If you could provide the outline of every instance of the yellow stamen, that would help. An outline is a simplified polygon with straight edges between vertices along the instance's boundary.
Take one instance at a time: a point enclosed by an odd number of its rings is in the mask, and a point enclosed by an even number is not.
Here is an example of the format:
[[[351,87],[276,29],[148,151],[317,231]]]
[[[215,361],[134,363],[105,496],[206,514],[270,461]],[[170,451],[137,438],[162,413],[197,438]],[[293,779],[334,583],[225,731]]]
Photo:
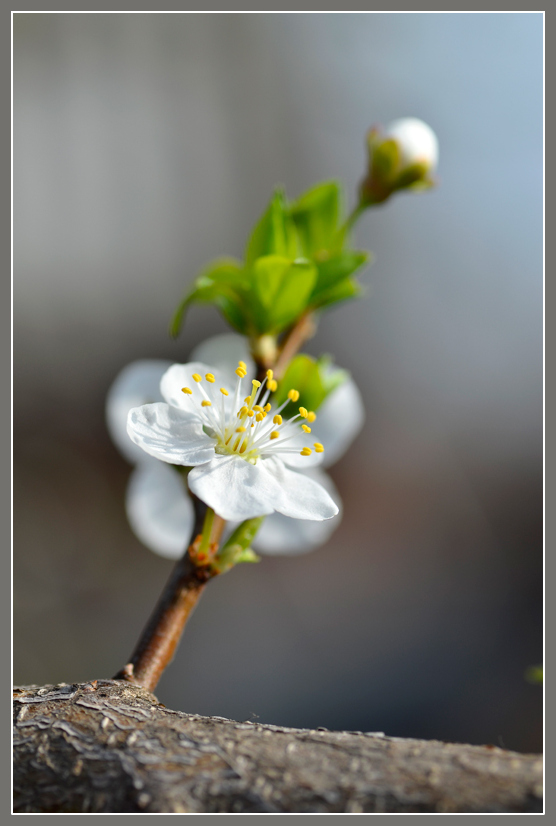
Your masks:
[[[248,416],[248,408],[244,406],[244,407],[241,408],[237,415],[241,418],[246,416],[247,414]]]
[[[299,408],[299,413],[303,418],[307,418],[308,414],[308,412],[306,408],[302,407]]]
[[[298,391],[294,389],[290,389],[288,393],[288,398],[292,401],[296,402],[299,398],[299,391]]]
[[[248,409],[247,412],[247,416],[251,418],[252,417],[255,415],[253,410],[252,409]]]
[[[238,377],[243,378],[246,376],[246,371],[240,367],[238,367],[235,371],[235,372]]]
[[[244,400],[246,403],[250,402],[251,398],[250,394],[249,396],[245,397]]]
[[[236,428],[236,432],[238,433],[242,433],[246,431],[247,428],[243,426],[239,426],[241,427]]]
[[[307,421],[310,423],[314,422],[316,419],[316,413],[312,411],[309,411],[307,415]]]
[[[308,426],[304,424],[301,427],[304,432],[309,433],[311,432],[311,428]]]
[[[269,403],[267,403],[264,407],[265,412],[267,412],[268,413],[271,409],[272,405]]]
[[[279,434],[280,435],[278,431],[272,431],[270,435],[270,439],[273,440],[279,438]]]
[[[273,371],[272,369],[268,369],[266,373],[267,380],[272,380],[273,378]]]
[[[215,382],[215,378],[213,374],[209,373],[208,372],[205,376],[206,380],[210,383],[214,383]]]
[[[273,423],[279,425],[281,425],[283,420],[282,421],[282,416],[278,414],[276,414],[273,418]]]
[[[320,453],[324,452],[324,446],[320,443],[314,443],[314,448],[316,453]]]
[[[203,400],[201,403],[202,408],[203,407],[207,407],[212,405],[212,403],[211,402],[207,400]]]
[[[262,413],[257,413],[255,417],[256,421],[259,422],[263,420],[264,418],[264,414]]]
[[[254,405],[253,410],[257,411],[257,412],[261,413],[263,412],[263,408],[259,405]]]
[[[220,392],[225,396],[227,396],[229,395],[228,391],[224,388],[220,388]]]
[[[193,379],[198,383],[202,381],[202,377],[198,373],[194,373],[192,376]]]
[[[246,371],[247,367],[246,363],[244,361],[240,360],[238,363],[238,366],[245,371]]]
[[[258,389],[261,385],[261,382],[253,378],[252,383],[253,389],[248,401],[246,402],[250,405],[252,405],[255,400],[256,394],[257,396]]]
[[[304,456],[308,456],[311,455],[312,451],[311,448],[305,447],[304,447],[300,453],[300,455]]]
[[[191,389],[187,387],[183,387],[182,390],[183,393],[188,395],[192,394],[192,390]]]
[[[253,422],[250,426],[251,428],[255,427],[255,425]]]
[[[248,443],[244,442],[241,447],[239,453],[240,451],[240,454],[245,452],[247,445],[247,444]]]
[[[272,379],[267,381],[267,386],[271,393],[275,393],[278,387],[278,383],[276,380]]]

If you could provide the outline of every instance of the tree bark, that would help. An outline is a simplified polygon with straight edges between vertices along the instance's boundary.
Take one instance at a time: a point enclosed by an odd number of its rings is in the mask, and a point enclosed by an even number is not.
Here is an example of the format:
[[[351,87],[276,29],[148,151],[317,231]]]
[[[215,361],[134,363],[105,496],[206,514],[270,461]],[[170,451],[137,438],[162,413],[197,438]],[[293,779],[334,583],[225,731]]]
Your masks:
[[[497,813],[542,812],[542,758],[538,755],[524,755],[491,746],[475,746],[390,737],[378,732],[339,732],[297,729],[188,714],[167,709],[143,688],[121,680],[99,680],[92,683],[18,687],[14,691],[14,813],[416,813]]]

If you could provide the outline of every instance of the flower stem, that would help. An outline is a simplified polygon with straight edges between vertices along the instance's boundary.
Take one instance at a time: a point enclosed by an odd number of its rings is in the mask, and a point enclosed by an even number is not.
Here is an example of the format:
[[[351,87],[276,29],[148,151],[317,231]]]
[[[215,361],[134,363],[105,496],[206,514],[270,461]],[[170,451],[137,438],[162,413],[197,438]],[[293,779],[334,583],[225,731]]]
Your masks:
[[[352,228],[361,215],[369,205],[368,203],[364,203],[360,201],[354,208],[347,218],[345,222],[338,231],[338,235],[343,239],[343,238]]]
[[[154,690],[164,670],[172,660],[184,628],[196,605],[207,583],[216,573],[208,566],[198,566],[193,563],[189,552],[194,542],[179,562],[177,562],[128,663],[115,675],[115,679],[121,679],[141,686],[150,691]],[[197,515],[193,538],[205,532],[201,529],[209,523],[211,528],[207,533],[210,542],[212,530],[220,536],[224,522],[212,512],[212,516],[203,513],[202,503],[195,500]],[[220,523],[214,524],[218,519]]]

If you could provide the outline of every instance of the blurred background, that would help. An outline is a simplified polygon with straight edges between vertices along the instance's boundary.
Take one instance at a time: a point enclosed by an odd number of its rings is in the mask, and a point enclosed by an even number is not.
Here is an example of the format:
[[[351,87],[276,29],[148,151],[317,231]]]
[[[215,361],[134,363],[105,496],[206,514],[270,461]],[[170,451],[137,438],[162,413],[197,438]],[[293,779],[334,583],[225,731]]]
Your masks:
[[[114,377],[129,361],[148,356],[186,362],[189,350],[204,338],[227,329],[213,308],[192,311],[177,343],[167,337],[168,320],[191,279],[209,259],[225,254],[241,257],[245,239],[278,182],[294,197],[317,181],[336,177],[345,181],[350,204],[365,167],[364,135],[370,126],[404,116],[417,116],[432,125],[440,141],[439,188],[423,195],[401,195],[363,217],[356,231],[357,245],[374,251],[375,261],[362,280],[369,286],[367,297],[327,314],[307,351],[332,353],[360,386],[368,410],[365,430],[331,473],[345,501],[344,521],[326,546],[303,557],[265,557],[259,565],[241,566],[209,586],[156,693],[162,703],[184,711],[302,727],[315,726],[497,745],[522,751],[542,749],[541,688],[526,681],[524,671],[542,658],[542,14],[321,14],[108,14],[14,13],[14,679],[19,685],[111,677],[126,661],[173,565],[143,548],[127,526],[123,504],[130,468],[110,442],[104,422],[104,397]]]

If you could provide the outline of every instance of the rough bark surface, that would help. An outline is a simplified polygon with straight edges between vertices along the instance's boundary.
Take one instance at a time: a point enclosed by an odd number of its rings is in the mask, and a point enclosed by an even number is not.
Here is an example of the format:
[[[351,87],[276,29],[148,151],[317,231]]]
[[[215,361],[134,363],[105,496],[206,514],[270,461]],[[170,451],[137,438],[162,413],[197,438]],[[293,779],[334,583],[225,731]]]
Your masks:
[[[342,732],[296,729],[187,714],[167,709],[148,691],[123,681],[101,680],[90,683],[19,687],[14,690],[14,812],[21,813],[250,813],[468,812],[483,813],[542,812],[542,759],[537,755],[524,755],[488,746],[483,747],[388,737],[381,733]]]

